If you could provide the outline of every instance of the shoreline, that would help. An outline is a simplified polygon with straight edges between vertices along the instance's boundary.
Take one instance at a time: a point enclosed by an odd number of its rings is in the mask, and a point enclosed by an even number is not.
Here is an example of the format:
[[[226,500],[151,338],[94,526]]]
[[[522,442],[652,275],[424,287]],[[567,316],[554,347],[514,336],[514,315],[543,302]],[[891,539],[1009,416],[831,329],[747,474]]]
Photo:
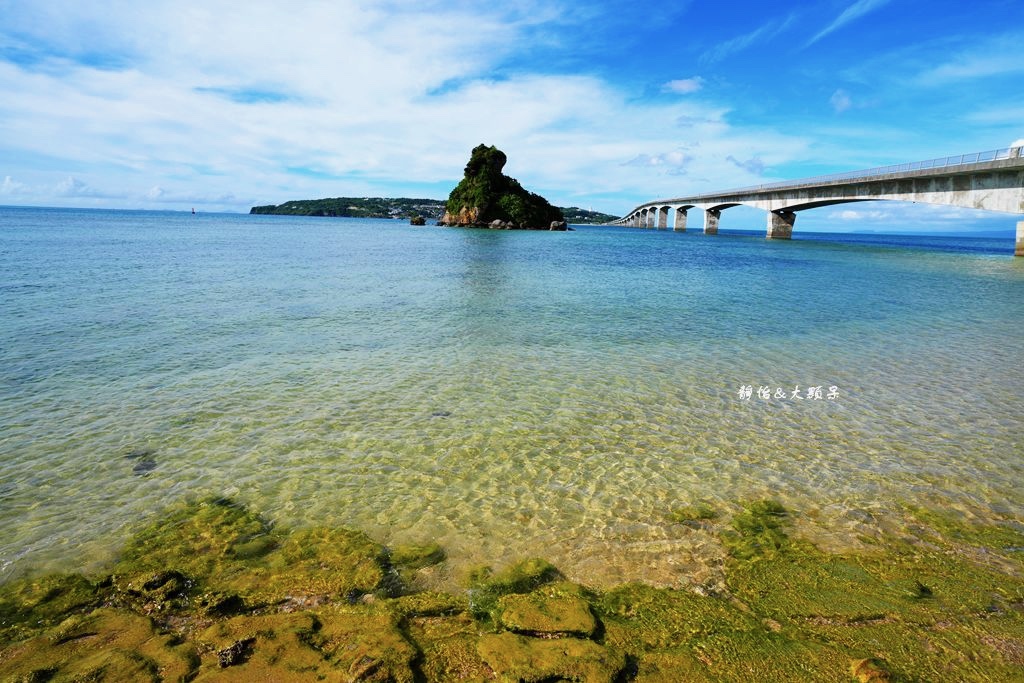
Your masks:
[[[281,530],[227,498],[178,504],[132,537],[109,572],[90,577],[71,573],[21,579],[0,585],[0,679],[33,680],[93,675],[90,680],[120,680],[146,674],[153,680],[252,680],[264,676],[277,680],[551,680],[872,680],[1007,680],[1024,662],[1024,535],[1020,523],[974,527],[945,514],[921,509],[911,533],[871,540],[872,551],[840,554],[823,551],[792,532],[797,513],[769,500],[748,501],[728,519],[712,506],[676,510],[679,523],[715,529],[727,552],[721,581],[675,589],[632,583],[601,590],[568,581],[554,565],[535,557],[496,571],[484,566],[467,572],[462,591],[440,592],[422,589],[422,577],[445,563],[445,550],[435,544],[386,548],[360,532],[340,528]]]

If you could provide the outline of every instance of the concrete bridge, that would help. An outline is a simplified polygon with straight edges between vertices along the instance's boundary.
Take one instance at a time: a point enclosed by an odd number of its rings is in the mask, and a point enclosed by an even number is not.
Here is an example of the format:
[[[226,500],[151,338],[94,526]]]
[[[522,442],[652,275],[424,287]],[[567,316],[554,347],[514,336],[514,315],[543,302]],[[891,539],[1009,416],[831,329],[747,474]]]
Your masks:
[[[899,200],[962,207],[1014,214],[1024,214],[1024,155],[1020,146],[1003,149],[790,181],[773,183],[687,197],[652,201],[639,206],[613,224],[644,228],[668,229],[669,213],[673,214],[673,228],[678,231],[686,231],[689,209],[700,209],[703,214],[703,233],[716,235],[722,210],[744,204],[767,211],[767,239],[790,239],[798,211],[845,203],[879,200]],[[1015,255],[1024,256],[1024,219],[1017,222]]]

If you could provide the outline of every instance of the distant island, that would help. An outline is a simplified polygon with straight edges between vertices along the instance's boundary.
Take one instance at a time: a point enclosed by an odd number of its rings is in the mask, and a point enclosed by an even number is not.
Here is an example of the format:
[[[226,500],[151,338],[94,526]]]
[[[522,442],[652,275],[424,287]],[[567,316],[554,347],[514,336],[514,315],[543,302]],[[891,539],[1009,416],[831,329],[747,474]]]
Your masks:
[[[345,197],[305,200],[295,200],[276,205],[255,206],[250,209],[250,214],[374,218],[409,219],[418,215],[428,219],[439,220],[445,211],[446,201],[433,199],[365,197],[361,198]],[[602,224],[617,220],[618,216],[584,209],[577,207],[559,207],[568,223],[575,224]]]
[[[517,181],[502,174],[506,156],[499,150],[481,145],[474,149],[466,170],[466,176],[453,191],[448,200],[417,198],[344,197],[289,201],[278,205],[253,206],[249,214],[371,218],[410,219],[419,217],[452,224],[489,226],[493,220],[501,221],[506,228],[510,223],[548,228],[552,220],[575,224],[602,224],[617,220],[619,216],[573,207],[554,207],[541,197],[525,190]]]

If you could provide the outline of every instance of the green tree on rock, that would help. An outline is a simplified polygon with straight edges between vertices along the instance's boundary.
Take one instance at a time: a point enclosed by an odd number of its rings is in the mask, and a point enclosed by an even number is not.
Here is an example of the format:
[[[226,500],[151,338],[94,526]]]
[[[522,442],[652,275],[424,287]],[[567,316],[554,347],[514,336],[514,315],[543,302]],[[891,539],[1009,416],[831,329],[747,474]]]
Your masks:
[[[439,223],[447,225],[476,226],[488,226],[495,221],[501,221],[504,227],[535,229],[548,229],[553,222],[563,222],[564,218],[560,209],[551,205],[546,199],[523,188],[518,181],[503,174],[502,170],[507,160],[506,155],[495,147],[481,144],[473,149],[462,180],[449,195],[445,214]]]

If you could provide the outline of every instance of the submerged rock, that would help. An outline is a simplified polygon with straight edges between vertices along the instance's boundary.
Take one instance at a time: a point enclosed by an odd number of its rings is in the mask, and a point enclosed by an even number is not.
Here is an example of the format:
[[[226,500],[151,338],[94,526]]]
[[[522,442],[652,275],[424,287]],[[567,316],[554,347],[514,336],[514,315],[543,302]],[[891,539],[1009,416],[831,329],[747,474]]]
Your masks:
[[[0,643],[21,638],[31,629],[56,624],[72,615],[85,613],[99,604],[101,597],[100,589],[83,576],[75,574],[52,574],[39,577],[24,579],[3,585],[0,594]]]
[[[156,468],[157,463],[154,457],[156,450],[151,448],[137,448],[129,451],[124,457],[125,459],[136,460],[132,468],[132,473],[137,476],[144,476]]]
[[[545,586],[527,594],[513,594],[504,596],[498,600],[501,624],[507,629],[523,633],[551,636],[575,636],[588,638],[594,635],[598,624],[579,586],[569,583],[557,583]]]
[[[133,465],[132,470],[133,474],[137,476],[144,476],[156,468],[157,466],[155,459],[149,458],[145,458],[138,461]]]
[[[589,640],[567,638],[550,640],[527,637],[511,633],[483,635],[479,640],[478,651],[481,657],[503,680],[536,683],[551,680],[563,680],[593,682],[614,681],[627,664],[623,654]]]
[[[554,565],[540,558],[533,558],[516,563],[497,574],[489,567],[482,567],[470,572],[470,606],[472,614],[482,619],[494,619],[498,613],[498,599],[504,595],[529,592],[545,584],[561,579],[562,575]]]
[[[195,596],[212,591],[238,598],[250,605],[269,604],[298,597],[325,596],[333,600],[349,595],[359,596],[379,590],[386,576],[387,557],[384,548],[362,533],[346,529],[305,529],[285,535],[277,533],[261,518],[228,500],[216,499],[190,504],[142,530],[127,544],[114,570],[114,587],[130,601],[145,601],[154,596],[158,608],[175,606],[166,600],[177,595],[155,595],[147,588],[158,574],[172,571],[179,575],[189,594]]]
[[[875,658],[867,658],[865,659],[855,660],[851,661],[850,672],[853,677],[860,683],[888,683],[894,680],[891,673],[882,661]]]
[[[254,680],[433,681],[688,681],[775,680],[783,681],[1018,680],[1024,647],[1024,578],[1017,563],[1008,567],[992,561],[1005,542],[1003,530],[962,530],[952,542],[924,530],[924,539],[886,538],[870,551],[846,555],[821,551],[788,526],[793,513],[770,501],[749,503],[729,521],[700,530],[720,537],[732,551],[722,559],[726,585],[715,595],[632,584],[600,592],[566,582],[555,567],[542,559],[525,560],[498,572],[483,567],[472,574],[469,593],[416,592],[392,599],[394,576],[444,559],[444,550],[434,544],[386,549],[359,532],[343,529],[309,529],[286,535],[232,501],[217,499],[186,505],[140,531],[129,543],[111,578],[92,580],[76,575],[57,575],[0,584],[0,681],[250,681]],[[990,539],[987,555],[962,553],[967,539]]]

